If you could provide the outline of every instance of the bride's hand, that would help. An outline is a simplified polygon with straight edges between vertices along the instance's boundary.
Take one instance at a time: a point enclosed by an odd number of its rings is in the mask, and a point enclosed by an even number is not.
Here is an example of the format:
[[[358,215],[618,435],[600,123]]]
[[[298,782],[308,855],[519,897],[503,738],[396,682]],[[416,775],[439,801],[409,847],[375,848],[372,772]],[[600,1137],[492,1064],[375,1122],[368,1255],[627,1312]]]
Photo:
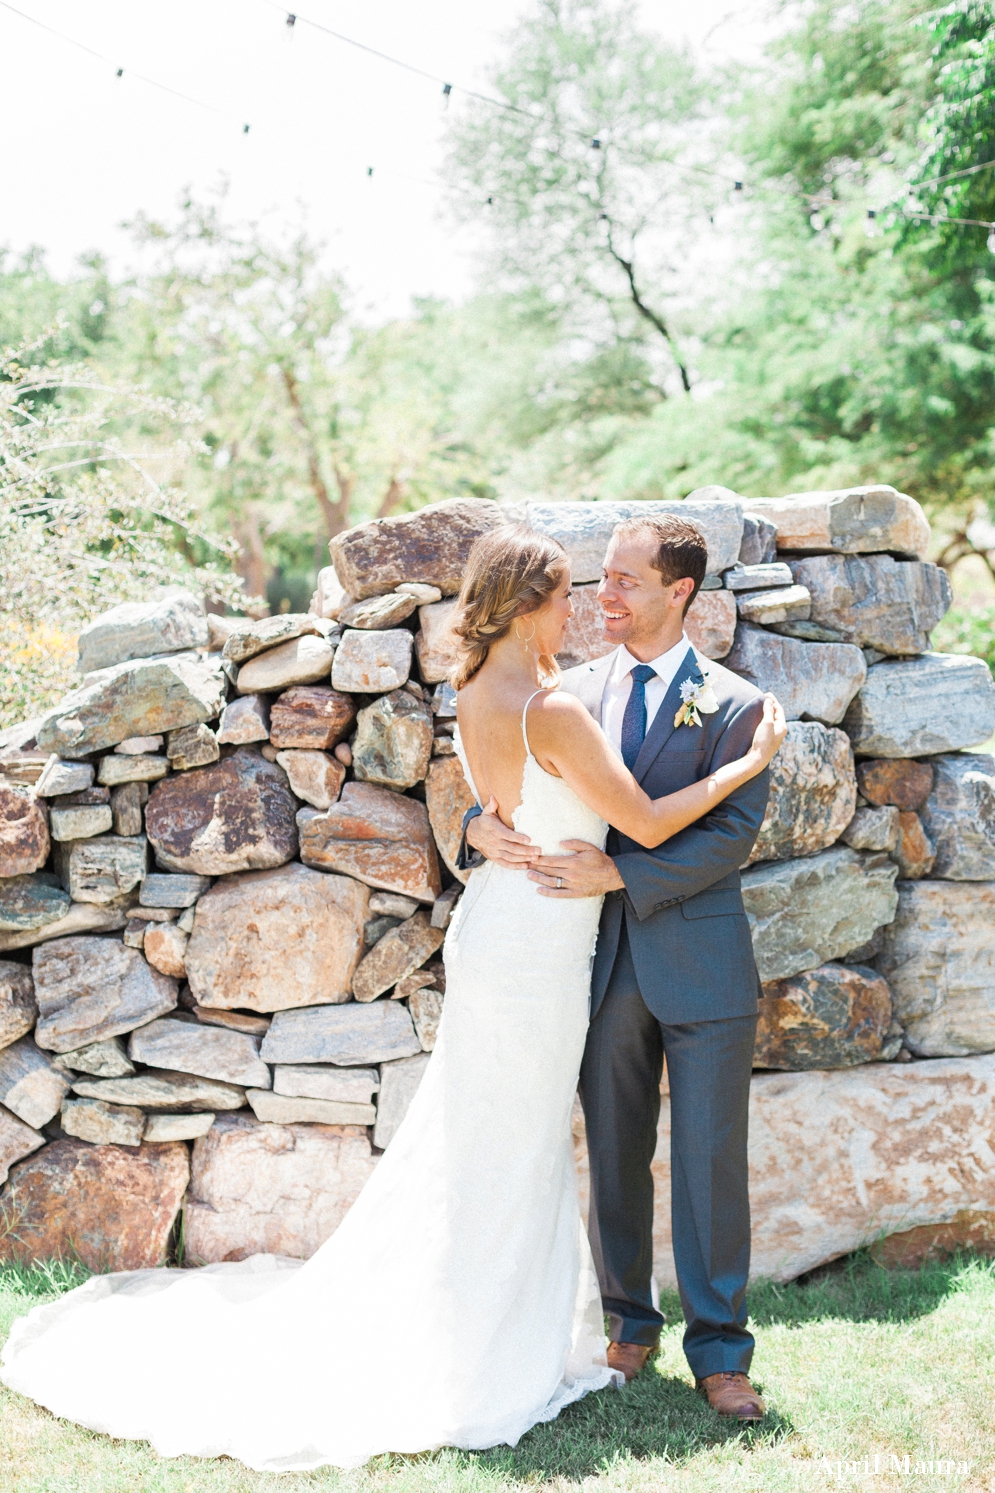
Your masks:
[[[762,767],[766,767],[776,754],[787,733],[787,724],[783,708],[777,699],[768,692],[764,698],[763,714],[755,732],[751,750],[756,754]]]

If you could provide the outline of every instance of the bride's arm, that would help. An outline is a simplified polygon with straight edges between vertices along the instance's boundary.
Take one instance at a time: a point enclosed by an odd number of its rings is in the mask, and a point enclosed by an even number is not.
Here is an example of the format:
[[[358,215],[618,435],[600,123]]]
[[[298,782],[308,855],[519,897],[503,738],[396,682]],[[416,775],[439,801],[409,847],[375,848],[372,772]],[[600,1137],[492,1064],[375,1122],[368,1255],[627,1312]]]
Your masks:
[[[771,761],[787,731],[782,708],[772,695],[765,696],[763,714],[747,753],[687,787],[658,799],[650,799],[611,749],[602,732],[578,700],[566,694],[556,693],[542,696],[528,711],[528,730],[531,747],[541,765],[552,767],[589,807],[628,838],[650,850],[704,816],[746,782],[759,775]]]

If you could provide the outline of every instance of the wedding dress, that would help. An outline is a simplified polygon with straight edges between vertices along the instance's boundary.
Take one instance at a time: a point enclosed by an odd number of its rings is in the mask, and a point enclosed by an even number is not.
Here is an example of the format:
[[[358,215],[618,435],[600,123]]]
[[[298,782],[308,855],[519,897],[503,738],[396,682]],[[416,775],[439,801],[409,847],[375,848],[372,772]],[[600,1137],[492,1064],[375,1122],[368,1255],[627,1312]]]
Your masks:
[[[523,873],[488,863],[472,872],[445,943],[447,990],[437,1047],[402,1125],[339,1230],[306,1262],[266,1255],[189,1270],[145,1270],[98,1277],[15,1323],[2,1359],[2,1381],[58,1415],[114,1437],[147,1440],[163,1455],[232,1456],[260,1472],[358,1466],[380,1452],[414,1453],[447,1445],[476,1450],[517,1441],[532,1425],[555,1418],[568,1403],[619,1380],[606,1364],[602,1312],[593,1264],[579,1211],[569,1123],[588,1019],[589,974],[602,899],[545,899]],[[532,757],[523,713],[527,758],[514,826],[551,854],[569,837],[604,844],[607,825]]]

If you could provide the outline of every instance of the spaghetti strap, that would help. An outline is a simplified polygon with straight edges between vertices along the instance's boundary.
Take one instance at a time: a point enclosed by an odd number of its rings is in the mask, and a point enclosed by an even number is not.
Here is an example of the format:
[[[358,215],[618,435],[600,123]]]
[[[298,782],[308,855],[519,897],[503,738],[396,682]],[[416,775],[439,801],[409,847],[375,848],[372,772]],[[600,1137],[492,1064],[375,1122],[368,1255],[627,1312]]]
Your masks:
[[[527,726],[526,721],[528,708],[534,698],[538,695],[547,692],[543,689],[537,689],[529,698],[525,704],[522,715],[522,731],[528,757],[532,755],[527,732]]]

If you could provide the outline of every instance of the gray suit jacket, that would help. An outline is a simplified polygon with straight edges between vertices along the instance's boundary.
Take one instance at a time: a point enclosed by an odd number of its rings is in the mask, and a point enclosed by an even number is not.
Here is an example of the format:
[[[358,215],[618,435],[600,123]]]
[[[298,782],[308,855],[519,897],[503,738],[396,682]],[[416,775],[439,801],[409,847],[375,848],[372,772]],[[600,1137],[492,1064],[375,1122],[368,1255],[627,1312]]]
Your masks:
[[[767,770],[729,796],[716,810],[650,851],[610,829],[607,846],[626,887],[605,897],[592,976],[592,1018],[603,999],[618,947],[623,918],[641,991],[654,1016],[668,1025],[756,1014],[760,985],[741,893],[739,869],[747,859],[759,832],[767,805],[769,774]],[[660,797],[680,789],[747,752],[762,711],[762,695],[755,687],[715,662],[701,661],[690,648],[645,738],[633,773],[649,796]],[[615,653],[564,672],[561,686],[581,700],[600,725],[603,694]],[[716,713],[701,716],[702,727],[673,725],[680,702],[680,683],[703,666],[720,705]]]

